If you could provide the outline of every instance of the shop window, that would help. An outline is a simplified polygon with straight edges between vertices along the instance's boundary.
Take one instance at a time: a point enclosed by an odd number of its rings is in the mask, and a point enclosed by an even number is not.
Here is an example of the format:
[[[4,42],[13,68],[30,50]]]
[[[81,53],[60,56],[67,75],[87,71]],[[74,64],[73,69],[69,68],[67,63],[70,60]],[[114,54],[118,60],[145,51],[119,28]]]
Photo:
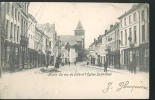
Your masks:
[[[142,42],[145,42],[145,25],[142,25]]]
[[[133,16],[134,23],[137,19],[136,11]]]
[[[143,22],[145,20],[144,15],[145,17],[144,13],[144,9],[143,11],[142,9],[141,16]]]

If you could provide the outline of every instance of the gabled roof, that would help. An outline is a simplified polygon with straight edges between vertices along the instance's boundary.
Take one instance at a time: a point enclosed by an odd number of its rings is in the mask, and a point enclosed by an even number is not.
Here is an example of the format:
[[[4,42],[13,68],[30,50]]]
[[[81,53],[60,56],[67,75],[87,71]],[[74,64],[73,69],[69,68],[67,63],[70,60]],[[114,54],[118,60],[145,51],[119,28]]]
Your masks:
[[[28,14],[29,18],[31,18],[36,24],[37,22],[37,20],[30,14]]]
[[[117,28],[119,28],[119,23],[117,21],[114,26],[105,33],[105,35],[106,35]]]
[[[139,8],[139,7],[143,5],[145,3],[137,3],[139,4],[134,4],[131,9],[126,12],[117,19],[120,19],[128,15]]]
[[[76,42],[78,41],[82,41],[82,37],[80,36],[66,35],[59,35],[61,43],[64,45],[68,44],[67,43],[68,41],[71,46],[72,46],[79,43]]]

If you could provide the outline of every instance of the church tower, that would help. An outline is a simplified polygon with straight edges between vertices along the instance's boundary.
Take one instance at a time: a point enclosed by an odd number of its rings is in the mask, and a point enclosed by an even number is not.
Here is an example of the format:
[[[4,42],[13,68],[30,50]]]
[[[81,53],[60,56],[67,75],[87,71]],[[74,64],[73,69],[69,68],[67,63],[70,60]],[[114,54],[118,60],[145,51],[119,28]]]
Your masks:
[[[81,43],[82,41],[82,47],[84,50],[85,46],[85,30],[84,30],[82,25],[80,21],[79,19],[79,21],[75,30],[74,29],[75,33],[75,36],[81,36],[82,40]]]

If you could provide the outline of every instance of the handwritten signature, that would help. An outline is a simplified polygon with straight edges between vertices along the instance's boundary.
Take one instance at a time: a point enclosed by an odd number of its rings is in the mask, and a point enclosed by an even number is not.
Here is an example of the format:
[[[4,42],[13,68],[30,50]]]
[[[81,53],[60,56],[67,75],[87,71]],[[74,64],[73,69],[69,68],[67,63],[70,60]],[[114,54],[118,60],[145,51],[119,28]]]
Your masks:
[[[120,82],[118,86],[115,90],[117,91],[121,91],[123,89],[131,89],[131,93],[134,89],[143,89],[148,90],[148,87],[147,86],[139,85],[130,85],[130,82],[128,81],[124,81],[126,82]],[[107,87],[103,89],[102,92],[105,93],[112,89],[113,89],[113,83],[112,82],[108,82],[107,86],[105,86]]]

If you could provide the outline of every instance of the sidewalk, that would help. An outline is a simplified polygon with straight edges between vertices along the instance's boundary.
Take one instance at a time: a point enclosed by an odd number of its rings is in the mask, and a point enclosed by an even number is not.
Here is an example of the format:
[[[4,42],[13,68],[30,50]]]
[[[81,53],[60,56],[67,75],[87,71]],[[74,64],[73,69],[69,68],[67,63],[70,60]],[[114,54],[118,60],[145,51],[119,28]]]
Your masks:
[[[117,69],[110,67],[107,68],[108,72],[122,73],[125,74],[134,74],[129,71],[124,69]],[[99,69],[104,70],[104,67],[93,66],[89,66],[85,65],[87,67],[89,67]],[[137,71],[136,74],[150,74],[146,72],[143,72]]]

